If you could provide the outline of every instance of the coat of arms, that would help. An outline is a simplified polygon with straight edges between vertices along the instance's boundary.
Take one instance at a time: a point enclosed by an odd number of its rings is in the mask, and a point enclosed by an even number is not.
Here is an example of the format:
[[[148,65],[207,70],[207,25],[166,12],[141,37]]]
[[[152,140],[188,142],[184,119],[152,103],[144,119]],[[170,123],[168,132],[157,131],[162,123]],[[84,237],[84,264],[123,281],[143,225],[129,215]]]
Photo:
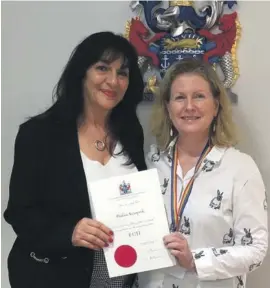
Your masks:
[[[138,15],[127,22],[125,37],[133,44],[137,51],[139,56],[139,65],[143,75],[145,84],[145,101],[152,101],[159,82],[170,65],[176,61],[189,57],[199,57],[212,64],[214,68],[219,70],[225,88],[227,88],[233,102],[237,102],[237,96],[230,91],[239,76],[239,71],[236,50],[241,30],[240,24],[235,9],[237,1],[189,1],[179,0],[177,1],[131,1],[130,6],[133,12]]]
[[[119,189],[120,191],[120,195],[123,195],[128,194],[132,192],[131,189],[130,183],[126,183],[124,180],[121,185],[120,183]]]

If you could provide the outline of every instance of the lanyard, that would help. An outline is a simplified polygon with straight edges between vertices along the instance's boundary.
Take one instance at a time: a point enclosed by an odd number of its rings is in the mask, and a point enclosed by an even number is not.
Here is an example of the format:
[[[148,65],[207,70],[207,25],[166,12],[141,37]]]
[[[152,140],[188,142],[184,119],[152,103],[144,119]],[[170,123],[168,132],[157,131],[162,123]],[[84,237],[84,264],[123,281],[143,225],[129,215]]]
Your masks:
[[[178,231],[181,217],[182,217],[183,212],[187,203],[192,190],[193,184],[197,173],[199,169],[201,164],[207,155],[211,150],[212,146],[209,145],[209,140],[201,153],[200,158],[199,158],[195,167],[195,171],[192,177],[186,187],[182,192],[178,207],[177,206],[177,169],[178,155],[177,146],[175,143],[173,153],[171,171],[171,211],[172,225],[171,232],[173,232]]]

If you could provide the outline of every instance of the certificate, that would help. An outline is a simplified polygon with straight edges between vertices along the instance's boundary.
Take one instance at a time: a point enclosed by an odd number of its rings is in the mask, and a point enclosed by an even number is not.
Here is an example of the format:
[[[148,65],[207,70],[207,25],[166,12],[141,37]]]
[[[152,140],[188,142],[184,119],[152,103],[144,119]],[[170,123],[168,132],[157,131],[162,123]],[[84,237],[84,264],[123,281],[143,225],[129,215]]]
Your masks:
[[[91,206],[93,213],[93,217],[107,226],[114,232],[114,242],[104,249],[104,252],[108,269],[109,276],[113,277],[168,267],[176,265],[175,259],[164,245],[162,238],[170,233],[165,208],[163,201],[158,174],[156,169],[150,169],[150,170],[133,173],[122,176],[113,177],[89,183],[88,187],[90,191]]]

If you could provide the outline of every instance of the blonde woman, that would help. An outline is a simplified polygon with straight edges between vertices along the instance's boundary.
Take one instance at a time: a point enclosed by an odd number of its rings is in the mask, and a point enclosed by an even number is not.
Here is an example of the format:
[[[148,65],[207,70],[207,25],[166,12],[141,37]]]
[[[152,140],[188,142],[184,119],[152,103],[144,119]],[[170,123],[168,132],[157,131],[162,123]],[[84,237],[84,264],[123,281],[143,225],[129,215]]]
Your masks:
[[[250,156],[241,152],[234,147],[236,143],[235,129],[232,119],[230,104],[224,88],[214,70],[207,64],[195,59],[179,61],[169,69],[163,80],[155,106],[152,120],[153,132],[156,137],[157,145],[152,145],[148,157],[148,167],[158,169],[162,191],[170,227],[171,233],[164,237],[164,244],[177,259],[178,265],[171,268],[142,273],[138,277],[138,286],[144,288],[214,288],[236,288],[245,287],[247,273],[251,272],[261,265],[266,254],[268,246],[267,211],[265,188],[261,175],[256,164]]]

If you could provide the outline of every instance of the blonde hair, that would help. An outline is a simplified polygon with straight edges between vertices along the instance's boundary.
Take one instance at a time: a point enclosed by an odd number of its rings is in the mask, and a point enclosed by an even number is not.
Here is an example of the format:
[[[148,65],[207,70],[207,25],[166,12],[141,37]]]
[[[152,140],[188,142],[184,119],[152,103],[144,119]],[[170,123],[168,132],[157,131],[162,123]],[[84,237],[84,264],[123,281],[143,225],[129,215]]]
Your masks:
[[[189,73],[196,74],[204,78],[209,84],[213,96],[217,101],[219,105],[218,113],[211,125],[210,129],[212,133],[210,136],[212,144],[221,147],[229,147],[237,144],[236,127],[232,118],[232,113],[231,104],[226,91],[218,76],[210,64],[194,58],[188,58],[175,63],[168,69],[160,84],[159,91],[156,96],[156,99],[153,107],[151,119],[151,130],[157,141],[158,146],[162,149],[166,149],[172,138],[170,135],[170,130],[172,126],[171,120],[170,120],[167,108],[167,104],[170,100],[171,94],[171,86],[173,82],[179,75]],[[213,132],[213,125],[215,125],[215,132]]]

